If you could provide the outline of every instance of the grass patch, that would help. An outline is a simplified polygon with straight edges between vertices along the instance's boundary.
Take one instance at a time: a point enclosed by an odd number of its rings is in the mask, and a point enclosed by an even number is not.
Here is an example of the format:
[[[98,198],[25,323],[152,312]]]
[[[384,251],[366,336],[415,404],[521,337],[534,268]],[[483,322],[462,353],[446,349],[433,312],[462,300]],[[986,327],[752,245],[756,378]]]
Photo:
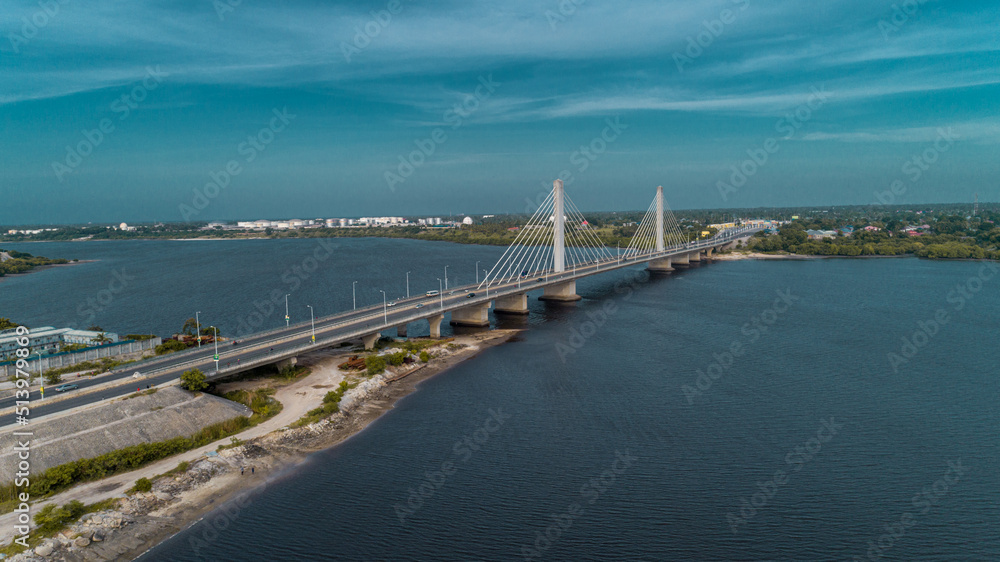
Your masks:
[[[109,371],[119,366],[135,362],[133,361],[122,361],[110,358],[102,358],[95,361],[86,361],[53,369],[46,370],[43,376],[57,376],[82,371],[95,371],[83,376],[93,376],[97,374]]]
[[[143,396],[151,395],[156,393],[158,389],[156,388],[151,388],[144,391],[139,392],[129,395],[121,400],[125,400],[138,397]],[[160,408],[154,408],[155,410]]]

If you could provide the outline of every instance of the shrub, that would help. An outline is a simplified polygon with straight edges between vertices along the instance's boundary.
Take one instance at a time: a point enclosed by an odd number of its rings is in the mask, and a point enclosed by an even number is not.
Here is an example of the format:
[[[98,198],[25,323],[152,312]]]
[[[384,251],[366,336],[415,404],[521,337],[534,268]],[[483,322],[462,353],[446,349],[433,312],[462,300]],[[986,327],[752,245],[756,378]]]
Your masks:
[[[375,375],[384,372],[386,367],[386,362],[383,357],[371,355],[367,357],[365,361],[368,375]]]
[[[389,364],[395,366],[399,366],[404,364],[405,360],[409,353],[401,351],[401,352],[394,353],[387,356]]]
[[[421,351],[419,357],[421,362],[426,363],[431,359],[431,357],[429,353],[425,351]]]
[[[86,512],[86,506],[77,500],[74,500],[58,508],[55,504],[48,504],[35,515],[35,522],[38,526],[37,532],[45,535],[49,535],[59,531],[68,524],[78,519]]]
[[[159,345],[154,348],[156,356],[163,355],[174,352],[184,350],[188,348],[186,344],[177,340],[167,340],[167,341]]]
[[[198,369],[192,369],[184,372],[181,376],[181,387],[192,392],[198,392],[208,388],[209,384],[206,381],[205,375]]]
[[[150,492],[152,488],[152,481],[147,478],[143,477],[138,479],[133,487],[128,491],[133,493],[136,492],[144,492],[142,493]]]

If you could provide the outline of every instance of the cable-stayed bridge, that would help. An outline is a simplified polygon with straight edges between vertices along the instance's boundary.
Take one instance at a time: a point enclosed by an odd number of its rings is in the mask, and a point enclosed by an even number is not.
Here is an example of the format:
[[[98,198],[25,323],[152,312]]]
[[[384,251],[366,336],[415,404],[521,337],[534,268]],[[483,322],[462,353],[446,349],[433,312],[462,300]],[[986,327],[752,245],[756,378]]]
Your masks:
[[[574,203],[565,195],[563,183],[557,179],[550,194],[480,283],[463,287],[455,287],[402,300],[341,313],[241,338],[239,346],[226,346],[218,351],[206,346],[130,365],[98,382],[80,380],[80,389],[56,403],[38,402],[31,411],[38,417],[130,393],[136,385],[175,383],[184,371],[198,367],[210,377],[226,376],[262,365],[295,361],[296,356],[321,347],[359,340],[370,350],[385,331],[394,329],[399,336],[406,336],[408,324],[427,321],[431,336],[440,337],[441,325],[447,315],[454,326],[488,327],[491,307],[495,314],[528,314],[528,293],[542,290],[541,301],[572,302],[580,299],[575,290],[578,279],[640,264],[655,272],[670,272],[674,267],[710,258],[717,251],[749,238],[761,228],[751,227],[725,230],[706,240],[687,241],[665,201],[660,187],[627,247],[606,248]],[[6,417],[0,424],[13,423],[13,398],[0,400],[0,410]],[[132,376],[137,370],[142,374],[138,381]]]

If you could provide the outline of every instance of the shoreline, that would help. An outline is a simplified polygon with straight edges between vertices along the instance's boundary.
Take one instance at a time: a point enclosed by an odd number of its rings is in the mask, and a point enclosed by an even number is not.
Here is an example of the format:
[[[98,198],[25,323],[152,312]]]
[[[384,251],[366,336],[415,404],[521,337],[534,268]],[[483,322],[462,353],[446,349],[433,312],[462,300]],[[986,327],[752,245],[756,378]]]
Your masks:
[[[271,482],[289,476],[315,453],[330,449],[361,433],[425,381],[447,371],[487,350],[515,339],[523,330],[503,329],[462,336],[454,340],[459,347],[436,347],[443,353],[426,364],[412,364],[410,368],[395,368],[365,381],[345,396],[341,411],[315,423],[300,427],[268,427],[268,423],[280,418],[282,414],[235,436],[244,440],[239,446],[215,452],[221,441],[161,460],[134,471],[79,485],[33,506],[35,512],[48,502],[62,504],[81,496],[85,504],[117,497],[142,474],[162,473],[184,460],[191,464],[187,470],[173,477],[156,477],[152,492],[125,496],[112,511],[88,515],[69,527],[62,535],[89,537],[84,545],[59,544],[58,538],[44,540],[41,545],[55,546],[53,556],[68,560],[100,560],[135,559],[202,520],[210,513],[224,505],[237,505],[236,514]],[[335,385],[340,372],[335,365],[354,352],[326,350],[309,359],[312,373],[282,388],[287,392],[317,389],[320,396]],[[38,559],[34,551],[30,550],[11,558],[15,560]],[[256,467],[256,475],[240,474],[239,467]],[[289,415],[301,417],[293,408]],[[107,519],[116,523],[107,529]],[[229,517],[231,509],[222,514]]]

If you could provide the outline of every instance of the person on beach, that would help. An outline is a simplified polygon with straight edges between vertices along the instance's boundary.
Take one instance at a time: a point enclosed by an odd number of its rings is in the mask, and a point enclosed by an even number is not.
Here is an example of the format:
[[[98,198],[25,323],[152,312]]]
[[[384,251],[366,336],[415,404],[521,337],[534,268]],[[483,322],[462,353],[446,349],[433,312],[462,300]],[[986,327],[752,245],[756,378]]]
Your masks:
[[[251,469],[251,473],[254,474],[255,469],[256,468],[252,466]]]
[[[244,467],[241,467],[241,476],[244,475],[244,469],[245,471]]]

